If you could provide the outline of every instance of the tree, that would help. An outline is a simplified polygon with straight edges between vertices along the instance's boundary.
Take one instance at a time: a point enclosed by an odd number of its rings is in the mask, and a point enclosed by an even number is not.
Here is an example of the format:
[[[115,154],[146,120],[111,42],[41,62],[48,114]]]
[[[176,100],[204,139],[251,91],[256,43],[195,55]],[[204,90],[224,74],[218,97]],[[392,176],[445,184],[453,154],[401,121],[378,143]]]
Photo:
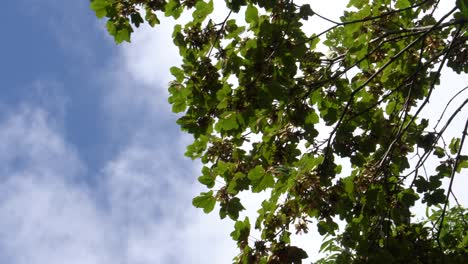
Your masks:
[[[420,117],[439,81],[442,69],[447,67],[461,75],[468,72],[467,28],[468,4],[466,0],[457,0],[449,12],[436,19],[434,12],[440,1],[432,0],[351,0],[340,21],[334,21],[313,11],[313,4],[298,5],[292,0],[228,0],[216,3],[196,0],[91,0],[91,7],[99,18],[108,17],[107,29],[117,42],[130,41],[132,31],[145,21],[153,26],[159,23],[158,17],[162,14],[176,18],[192,11],[192,22],[174,27],[173,39],[183,59],[183,65],[169,69],[176,79],[168,85],[173,112],[182,114],[177,123],[195,138],[185,154],[192,159],[200,159],[204,166],[198,180],[209,189],[193,199],[193,205],[209,213],[218,205],[221,219],[228,217],[236,222],[231,235],[241,251],[234,261],[238,263],[301,263],[307,256],[305,250],[290,244],[291,233],[307,233],[311,225],[317,225],[319,234],[327,236],[321,250],[330,253],[318,263],[461,263],[468,257],[467,211],[460,205],[449,207],[454,177],[468,166],[468,157],[462,151],[467,133],[468,119],[460,136],[445,144],[444,133],[468,102],[465,91],[468,87],[460,89],[454,97],[466,96],[452,113],[442,112],[440,117],[429,120]],[[262,203],[255,222],[238,217],[244,208],[238,194],[242,192],[268,192],[269,198]],[[302,27],[312,15],[327,20],[332,26],[321,34],[306,35]],[[410,211],[418,200],[428,207],[427,221],[416,221]],[[215,7],[228,10],[224,21],[214,21],[209,18]],[[248,238],[253,227],[261,231],[261,237],[253,243]],[[434,170],[425,169],[427,159],[438,159]],[[245,14],[245,22],[230,16],[239,12]],[[338,218],[345,222],[345,230],[338,231]],[[328,49],[317,48],[320,42]],[[251,151],[245,148],[250,143]],[[450,183],[442,185],[444,179]]]

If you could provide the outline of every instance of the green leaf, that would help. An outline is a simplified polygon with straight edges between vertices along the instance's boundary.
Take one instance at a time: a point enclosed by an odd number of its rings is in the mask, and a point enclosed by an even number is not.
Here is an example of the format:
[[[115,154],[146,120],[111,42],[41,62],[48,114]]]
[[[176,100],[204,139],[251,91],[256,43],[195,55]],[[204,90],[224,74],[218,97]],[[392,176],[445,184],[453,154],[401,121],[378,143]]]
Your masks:
[[[192,159],[199,158],[206,149],[207,148],[208,140],[209,140],[207,136],[203,135],[202,135],[196,139],[192,144],[187,146],[187,150],[185,153],[186,156],[192,158]]]
[[[456,5],[459,9],[464,19],[468,19],[468,2],[465,0],[457,0],[456,3]]]
[[[137,27],[141,26],[139,25],[145,22],[144,21],[140,15],[139,13],[135,13],[137,14],[133,14],[130,16],[131,18],[132,25],[133,24]]]
[[[415,181],[414,182],[415,187],[416,185],[417,191],[418,193],[422,193],[427,191],[430,187],[430,185],[428,181],[424,178],[420,176],[419,175]]]
[[[350,198],[354,197],[354,181],[355,175],[353,175],[342,179],[342,181],[344,184],[344,188],[346,193]]]
[[[395,110],[397,103],[396,105],[396,101],[391,101],[387,104],[386,109],[386,113],[387,115],[391,115]]]
[[[248,173],[248,178],[252,181],[258,181],[264,176],[265,172],[265,171],[261,165],[258,165]]]
[[[241,172],[237,172],[229,183],[227,191],[232,194],[237,194],[239,191],[246,190],[249,188],[249,184],[250,182],[246,175],[245,174]]]
[[[178,19],[182,13],[183,12],[183,8],[181,5],[179,0],[170,0],[165,6],[165,16],[168,17],[172,16],[174,19]]]
[[[412,190],[414,189],[406,189],[398,194],[398,198],[400,202],[408,208],[414,205],[415,203],[419,198],[419,196]]]
[[[460,173],[462,169],[464,169],[468,168],[468,156],[462,155],[460,155],[460,157],[456,170],[457,173]]]
[[[208,186],[206,187],[210,188],[214,187],[215,183],[215,179],[216,175],[214,175],[208,167],[204,166],[202,170],[203,175],[199,177],[198,176],[198,181],[202,184]]]
[[[297,162],[297,166],[300,172],[304,172],[311,171],[315,170],[319,165],[323,163],[324,159],[324,157],[322,156],[315,156],[308,154],[310,155],[303,155],[299,161]]]
[[[359,9],[363,7],[363,6],[368,4],[368,0],[350,0],[347,6],[348,8],[353,6]]]
[[[328,224],[324,221],[319,221],[317,225],[319,234],[323,236],[324,235],[328,232]]]
[[[395,7],[398,9],[402,9],[407,8],[411,6],[411,4],[409,0],[397,0],[395,4]]]
[[[109,33],[113,36],[116,43],[119,44],[123,42],[124,41],[130,42],[130,36],[133,31],[130,25],[126,23],[124,24],[117,24],[116,25],[114,21],[109,20],[107,23],[107,28]]]
[[[308,257],[307,253],[302,249],[298,247],[294,246],[288,246],[283,249],[282,255],[285,256],[284,259],[287,260],[283,263],[300,264],[301,264],[303,259],[307,259]]]
[[[245,31],[245,26],[238,26],[235,19],[231,19],[227,21],[226,24],[225,28],[228,33],[225,37],[226,39],[230,39],[234,38],[239,37],[239,35]]]
[[[106,16],[107,14],[107,9],[108,7],[111,3],[111,1],[107,0],[93,0],[90,4],[91,9],[95,11],[96,15],[98,18],[102,18]]]
[[[213,191],[208,191],[210,192],[203,192],[198,196],[194,198],[193,197],[192,204],[197,208],[202,208],[205,213],[209,213],[213,210],[216,203],[216,199],[213,196]]]
[[[311,8],[309,4],[304,4],[306,5],[302,5],[300,8],[299,16],[303,19],[306,20],[308,20],[309,17],[314,15],[315,14]]]
[[[110,35],[115,36],[115,35],[117,31],[117,29],[114,22],[110,20],[108,22],[107,20],[106,27]]]
[[[285,243],[287,244],[291,242],[290,239],[290,237],[291,233],[286,231],[287,232],[284,232],[281,234],[280,241]]]
[[[420,136],[417,143],[419,147],[423,148],[425,151],[429,152],[431,149],[435,140],[436,140],[436,134],[434,133],[426,133],[428,134],[420,135]]]
[[[195,10],[192,14],[192,16],[194,20],[194,22],[201,22],[205,20],[207,16],[213,12],[213,1],[211,0],[207,3],[203,1],[197,1],[196,5],[195,6]]]
[[[248,173],[248,177],[251,181],[252,187],[252,191],[255,193],[260,192],[268,188],[273,187],[275,182],[273,176],[269,173],[265,172],[265,171],[262,166],[258,165]]]
[[[184,79],[185,74],[183,70],[177,67],[171,67],[170,70],[171,74],[176,78],[177,82],[181,83]]]
[[[446,197],[443,189],[438,189],[431,193],[426,193],[422,201],[423,203],[425,202],[429,206],[445,203]]]
[[[323,235],[328,234],[334,235],[335,234],[335,230],[338,229],[338,225],[334,222],[329,219],[325,220],[327,221],[319,221],[317,225],[319,234],[323,236]]]
[[[145,18],[148,22],[151,27],[153,27],[157,24],[160,24],[160,20],[158,19],[157,15],[150,10],[147,10],[146,13]]]
[[[245,210],[238,197],[234,197],[227,202],[221,204],[220,215],[221,219],[225,219],[226,215],[230,217],[234,221],[238,219],[240,211]]]
[[[439,173],[437,175],[441,177],[446,177],[450,176],[452,171],[452,167],[450,166],[446,163],[441,163],[440,165],[436,167],[436,171]]]
[[[238,242],[247,241],[248,238],[250,234],[250,225],[249,218],[247,217],[245,217],[244,221],[236,221],[235,226],[235,230],[230,234],[233,239],[234,240]]]
[[[207,186],[208,188],[212,188],[214,186],[215,182],[212,176],[208,175],[203,175],[199,177],[198,176],[198,181],[202,184]]]
[[[250,24],[251,24],[257,21],[258,19],[258,11],[256,7],[254,5],[250,4],[247,7],[245,14],[245,21]]]
[[[449,148],[452,155],[453,155],[457,154],[458,150],[460,147],[460,138],[453,138],[451,141],[450,145],[449,143]]]
[[[438,146],[437,145],[434,149],[434,155],[435,155],[439,158],[443,158],[445,155],[445,150],[442,148]]]
[[[308,114],[307,115],[305,122],[307,124],[311,125],[319,123],[320,120],[318,115],[314,112],[316,111],[310,110]]]
[[[325,241],[321,244],[320,248],[319,253],[322,253],[329,250],[334,243],[335,243],[336,239],[337,238],[333,237],[327,240],[323,240]],[[325,239],[329,236],[325,236],[324,239]]]
[[[260,192],[268,188],[270,188],[274,186],[275,182],[273,176],[269,173],[268,173],[264,175],[264,176],[261,180],[261,181],[256,184],[254,183],[251,185],[253,186],[252,191],[255,192]]]
[[[441,178],[441,177],[437,175],[434,175],[429,177],[429,187],[428,189],[432,191],[435,190],[442,185]]]
[[[168,99],[168,102],[172,104],[172,111],[176,113],[183,112],[184,112],[187,106],[186,102],[186,98],[190,91],[186,88],[176,82],[172,82],[170,85],[169,90],[170,95]]]
[[[235,165],[234,164],[229,162],[225,162],[219,159],[216,165],[218,166],[212,168],[214,168],[214,173],[217,175],[224,176],[225,174],[229,174],[233,169]]]
[[[232,12],[238,13],[240,11],[240,7],[246,5],[246,0],[229,0],[231,1],[226,1],[226,5],[232,10],[234,11]]]
[[[238,117],[236,113],[232,112],[225,112],[218,121],[215,128],[216,128],[216,130],[221,132],[226,131],[235,130],[233,129],[238,129],[239,127]]]

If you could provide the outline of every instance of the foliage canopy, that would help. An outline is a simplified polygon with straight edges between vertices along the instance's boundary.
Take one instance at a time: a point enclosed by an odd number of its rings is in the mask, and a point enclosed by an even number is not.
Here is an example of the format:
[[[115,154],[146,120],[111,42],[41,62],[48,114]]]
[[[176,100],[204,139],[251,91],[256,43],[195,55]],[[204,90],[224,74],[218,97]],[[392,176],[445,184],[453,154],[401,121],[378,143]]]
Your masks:
[[[218,203],[220,218],[228,217],[235,221],[232,236],[241,251],[234,263],[300,263],[308,256],[304,250],[289,243],[291,234],[307,233],[311,224],[316,225],[320,234],[326,236],[321,250],[328,254],[318,263],[461,263],[468,257],[467,211],[460,205],[448,207],[454,177],[468,166],[468,157],[461,152],[467,133],[468,120],[460,136],[445,144],[444,133],[468,102],[466,97],[453,113],[441,113],[440,121],[421,118],[422,113],[437,86],[443,68],[448,67],[460,74],[468,73],[467,25],[468,5],[467,0],[457,0],[449,12],[439,17],[433,16],[440,0],[351,0],[340,21],[333,21],[315,12],[312,4],[297,5],[293,0],[228,0],[224,1],[180,0],[91,0],[91,7],[99,18],[108,17],[107,28],[117,43],[129,41],[133,30],[146,22],[153,26],[160,23],[158,17],[163,14],[176,19],[184,13],[192,13],[192,21],[174,27],[173,39],[183,59],[183,65],[170,68],[175,80],[169,84],[170,101],[174,112],[183,114],[177,121],[181,128],[194,136],[194,141],[187,149],[186,156],[200,160],[205,165],[198,180],[210,190],[193,199],[193,205],[210,213]],[[254,223],[238,217],[244,208],[239,192],[265,192],[270,196],[261,205]],[[327,21],[332,26],[321,33],[308,35],[304,28],[313,16]],[[412,217],[411,210],[418,201],[428,205],[427,220],[419,221]],[[215,7],[225,9],[227,14],[223,21],[214,21],[209,18]],[[429,159],[439,159],[434,170],[426,170],[425,163]],[[257,228],[262,236],[251,241],[251,228]],[[463,95],[466,87],[461,89],[454,97]],[[339,232],[339,219],[346,224]],[[241,20],[236,13],[245,15]],[[448,180],[448,187],[441,183]]]

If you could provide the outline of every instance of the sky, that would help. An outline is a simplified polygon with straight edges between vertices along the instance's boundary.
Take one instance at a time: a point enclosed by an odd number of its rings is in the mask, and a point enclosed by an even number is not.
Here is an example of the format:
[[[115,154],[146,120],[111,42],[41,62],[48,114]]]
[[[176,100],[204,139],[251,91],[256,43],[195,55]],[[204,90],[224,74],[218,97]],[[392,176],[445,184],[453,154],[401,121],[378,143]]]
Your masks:
[[[154,29],[143,27],[134,34],[131,44],[116,45],[105,30],[104,22],[97,19],[88,6],[88,1],[63,0],[16,0],[3,3],[3,13],[0,17],[0,30],[3,36],[0,49],[0,263],[22,264],[95,263],[136,264],[163,263],[229,263],[238,250],[228,234],[233,230],[230,220],[220,221],[216,213],[207,215],[191,206],[191,199],[204,189],[196,181],[201,165],[184,157],[185,147],[191,140],[190,136],[181,132],[175,122],[177,116],[171,113],[167,98],[167,84],[171,79],[169,67],[179,65],[180,59],[170,37],[174,22],[164,19],[161,27]],[[320,243],[320,237],[296,238],[297,243],[315,249]],[[333,6],[319,6],[314,9],[337,19],[340,10]],[[447,74],[447,87],[458,87],[467,80],[453,74]],[[246,207],[253,208],[262,201],[261,194],[251,198]]]

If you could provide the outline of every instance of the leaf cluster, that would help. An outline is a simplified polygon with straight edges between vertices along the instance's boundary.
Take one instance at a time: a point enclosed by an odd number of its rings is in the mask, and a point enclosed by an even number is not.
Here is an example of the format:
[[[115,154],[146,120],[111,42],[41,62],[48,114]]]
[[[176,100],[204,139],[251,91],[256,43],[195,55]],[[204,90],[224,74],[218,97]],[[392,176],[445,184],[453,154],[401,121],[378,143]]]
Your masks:
[[[193,199],[193,205],[209,213],[219,204],[220,218],[230,217],[235,223],[231,237],[237,242],[240,252],[233,260],[237,263],[302,263],[308,256],[304,250],[291,244],[291,234],[306,234],[313,223],[326,238],[320,250],[331,253],[319,263],[429,263],[456,263],[466,257],[466,213],[462,206],[447,208],[454,176],[468,166],[468,157],[461,152],[467,129],[447,146],[443,137],[450,124],[467,103],[467,99],[447,118],[443,119],[444,111],[433,129],[429,129],[429,120],[420,117],[440,79],[442,68],[449,67],[459,74],[467,74],[467,5],[465,0],[458,0],[451,11],[438,18],[433,15],[439,0],[351,0],[340,21],[334,21],[316,13],[310,4],[298,5],[291,0],[226,0],[224,8],[228,11],[224,20],[216,22],[208,18],[215,9],[213,1],[191,0],[92,0],[91,7],[99,17],[108,17],[107,27],[117,42],[128,41],[133,30],[145,21],[152,26],[159,23],[158,13],[177,18],[192,8],[192,20],[184,25],[176,25],[173,34],[174,43],[183,59],[182,65],[169,69],[175,79],[169,86],[171,110],[182,115],[177,122],[183,130],[193,135],[194,141],[187,149],[186,155],[205,164],[198,181],[209,189]],[[258,216],[252,226],[249,219],[239,220],[243,207],[240,192],[267,192],[269,196],[258,209]],[[410,211],[418,201],[441,209],[428,217],[428,222],[415,221]],[[325,20],[332,25],[321,33],[309,35],[303,29],[312,16]],[[429,157],[440,160],[432,176],[428,175],[424,164]],[[252,243],[250,233],[253,227],[262,234]],[[346,223],[344,230],[339,231],[337,218]],[[234,13],[243,13],[243,19],[231,18]],[[444,179],[450,180],[449,188],[441,186]],[[347,159],[351,166],[342,171]],[[326,52],[318,46],[319,42],[326,47]],[[409,161],[412,154],[417,161]]]

